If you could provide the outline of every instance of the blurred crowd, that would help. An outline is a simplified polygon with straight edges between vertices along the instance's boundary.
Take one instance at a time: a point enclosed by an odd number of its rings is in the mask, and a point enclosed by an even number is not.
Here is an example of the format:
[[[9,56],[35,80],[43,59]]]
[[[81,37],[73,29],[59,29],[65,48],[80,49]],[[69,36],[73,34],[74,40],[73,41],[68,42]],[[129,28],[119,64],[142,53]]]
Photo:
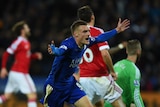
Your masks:
[[[41,62],[37,61],[34,61],[31,66],[31,71],[30,69],[32,75],[42,76],[46,77],[50,71],[52,63],[54,56],[48,54],[47,50],[47,46],[51,40],[55,40],[56,47],[58,46],[62,40],[70,36],[70,24],[77,19],[76,12],[78,8],[84,5],[89,5],[93,10],[95,14],[96,18],[96,26],[104,29],[105,31],[110,30],[116,27],[119,18],[125,19],[126,18],[130,19],[131,23],[130,29],[112,38],[108,41],[110,46],[111,47],[115,46],[121,42],[131,39],[139,39],[142,44],[143,52],[141,58],[137,64],[141,71],[142,76],[141,87],[142,90],[153,91],[160,91],[160,62],[159,58],[160,52],[160,28],[160,0],[1,0],[0,3],[0,59],[2,58],[2,54],[15,37],[12,36],[11,27],[18,21],[23,20],[27,21],[31,29],[31,35],[30,39],[32,46],[32,51],[39,51],[43,53],[43,59]],[[112,55],[113,63],[125,57],[125,49],[116,54]],[[12,59],[10,62],[12,63]]]

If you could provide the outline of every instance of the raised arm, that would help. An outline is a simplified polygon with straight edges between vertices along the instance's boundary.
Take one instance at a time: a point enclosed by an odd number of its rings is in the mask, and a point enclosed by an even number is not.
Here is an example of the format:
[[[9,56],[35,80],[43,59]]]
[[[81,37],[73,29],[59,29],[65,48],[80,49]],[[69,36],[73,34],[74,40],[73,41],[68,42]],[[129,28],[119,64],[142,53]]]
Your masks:
[[[60,56],[64,54],[67,48],[68,47],[63,46],[63,45],[59,47],[61,48],[55,47],[54,41],[52,39],[51,44],[48,44],[48,53],[51,54],[58,56]]]
[[[127,43],[128,42],[124,41],[122,42],[116,46],[114,47],[112,47],[107,51],[112,55],[116,53],[125,48],[126,48]]]
[[[106,41],[118,33],[122,32],[129,28],[130,22],[128,19],[126,19],[123,21],[122,22],[120,17],[116,28],[112,30],[105,32],[101,34],[97,37],[97,42],[101,42]]]

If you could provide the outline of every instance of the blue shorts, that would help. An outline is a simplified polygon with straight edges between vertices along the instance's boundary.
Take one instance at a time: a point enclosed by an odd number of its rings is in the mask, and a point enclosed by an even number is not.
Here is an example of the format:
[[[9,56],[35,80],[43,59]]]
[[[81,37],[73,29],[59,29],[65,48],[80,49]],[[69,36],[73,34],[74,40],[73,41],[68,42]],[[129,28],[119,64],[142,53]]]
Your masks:
[[[81,86],[80,88],[79,84],[76,80],[72,83],[74,84],[66,89],[67,88],[62,89],[64,88],[59,89],[61,88],[54,88],[53,86],[53,91],[51,93],[48,97],[47,99],[48,105],[50,107],[63,107],[64,103],[65,102],[69,102],[67,103],[73,104],[81,98],[87,94],[81,89]],[[43,102],[44,98],[43,98],[39,101],[43,104],[44,100]],[[48,83],[44,86],[46,87]],[[46,92],[46,90],[43,91]],[[51,83],[50,85],[52,86]]]

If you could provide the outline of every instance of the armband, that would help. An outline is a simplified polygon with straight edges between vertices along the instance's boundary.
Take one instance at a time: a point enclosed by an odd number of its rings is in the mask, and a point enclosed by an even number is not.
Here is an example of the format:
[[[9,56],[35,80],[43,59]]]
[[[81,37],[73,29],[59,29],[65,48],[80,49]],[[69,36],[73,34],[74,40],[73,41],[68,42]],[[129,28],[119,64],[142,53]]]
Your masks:
[[[58,48],[54,46],[56,45],[51,44],[51,46],[50,46],[52,50],[52,52],[53,54],[58,56],[62,55],[65,51],[65,49],[63,48]]]

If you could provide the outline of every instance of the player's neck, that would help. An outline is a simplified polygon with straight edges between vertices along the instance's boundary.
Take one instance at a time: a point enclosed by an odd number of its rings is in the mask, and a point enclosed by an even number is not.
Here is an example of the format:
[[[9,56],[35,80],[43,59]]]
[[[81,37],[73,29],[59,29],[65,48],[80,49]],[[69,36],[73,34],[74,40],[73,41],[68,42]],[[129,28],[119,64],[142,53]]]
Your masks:
[[[89,26],[94,26],[94,21],[91,20],[91,21],[87,23]]]
[[[25,34],[21,34],[21,38],[22,37],[26,39],[27,39],[27,36]]]
[[[84,46],[85,45],[78,45],[78,46],[81,50]]]
[[[95,22],[95,18],[94,13],[91,17],[90,22],[88,22],[88,25],[93,26],[94,26]]]
[[[137,59],[137,55],[129,55],[127,58],[127,60],[129,60],[135,63],[136,63]]]
[[[95,25],[91,22],[87,23],[89,26],[93,26]]]
[[[82,49],[84,45],[77,41],[76,42],[77,46],[81,49]]]

